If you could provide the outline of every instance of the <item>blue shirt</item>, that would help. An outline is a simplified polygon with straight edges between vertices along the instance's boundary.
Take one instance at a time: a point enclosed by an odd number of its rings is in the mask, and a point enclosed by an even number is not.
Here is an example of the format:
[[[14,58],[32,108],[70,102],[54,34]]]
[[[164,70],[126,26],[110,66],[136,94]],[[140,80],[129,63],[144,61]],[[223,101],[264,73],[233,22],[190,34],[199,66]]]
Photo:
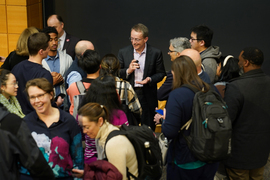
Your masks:
[[[75,167],[79,169],[83,169],[83,159],[82,138],[79,127],[75,119],[70,114],[59,109],[60,113],[60,117],[58,122],[54,123],[49,127],[41,120],[39,118],[35,110],[24,118],[30,130],[33,137],[48,163],[52,169],[56,177],[65,177],[70,178],[71,174],[68,170]],[[24,168],[20,172],[23,174],[29,174]]]
[[[60,73],[60,61],[58,51],[56,56],[50,56],[48,55],[46,59],[45,57],[45,60],[47,63],[51,71],[51,72],[55,72]],[[58,86],[54,86],[55,90],[55,92],[56,96],[61,93],[60,89],[60,85],[56,85]]]

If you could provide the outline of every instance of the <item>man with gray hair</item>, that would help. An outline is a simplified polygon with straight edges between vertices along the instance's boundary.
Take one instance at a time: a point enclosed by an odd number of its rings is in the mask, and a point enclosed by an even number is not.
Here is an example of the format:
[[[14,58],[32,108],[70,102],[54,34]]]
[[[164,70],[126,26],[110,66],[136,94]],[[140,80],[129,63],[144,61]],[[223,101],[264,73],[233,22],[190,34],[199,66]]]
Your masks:
[[[170,44],[168,54],[170,55],[171,59],[171,61],[173,61],[178,57],[179,57],[182,51],[186,49],[191,48],[190,42],[189,42],[188,38],[184,37],[177,37],[175,38],[170,40]],[[163,100],[167,100],[170,92],[171,92],[172,88],[173,77],[171,71],[169,71],[168,73],[167,71],[167,76],[165,81],[162,86],[158,89],[157,94],[158,100],[163,101]]]

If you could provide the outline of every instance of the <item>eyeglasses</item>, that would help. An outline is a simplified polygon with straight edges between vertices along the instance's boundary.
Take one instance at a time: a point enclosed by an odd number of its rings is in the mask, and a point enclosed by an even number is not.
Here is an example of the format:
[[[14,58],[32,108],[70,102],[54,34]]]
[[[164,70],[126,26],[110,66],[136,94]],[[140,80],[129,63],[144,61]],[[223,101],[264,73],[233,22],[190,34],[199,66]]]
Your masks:
[[[143,39],[133,38],[130,37],[129,40],[132,41],[138,42],[142,40]]]
[[[190,38],[190,41],[193,42],[195,40],[203,40],[201,39],[196,39]]]
[[[176,52],[178,51],[171,51],[169,48],[168,53]]]
[[[36,99],[36,98],[41,101],[44,99],[44,95],[48,93],[42,93],[44,94],[40,94],[36,96],[31,96],[29,97],[30,101],[35,101]]]
[[[13,83],[8,83],[5,85],[13,85],[14,87],[18,86],[18,81],[17,81]]]

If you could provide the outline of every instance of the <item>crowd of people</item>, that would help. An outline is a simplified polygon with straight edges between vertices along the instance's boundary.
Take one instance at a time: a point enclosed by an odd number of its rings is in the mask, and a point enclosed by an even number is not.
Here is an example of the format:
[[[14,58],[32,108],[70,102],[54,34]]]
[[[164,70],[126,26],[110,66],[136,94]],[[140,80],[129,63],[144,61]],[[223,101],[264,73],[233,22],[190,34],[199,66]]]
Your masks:
[[[102,59],[92,43],[87,40],[82,40],[67,33],[64,29],[64,21],[60,15],[51,15],[47,21],[47,27],[41,30],[31,27],[25,29],[19,37],[16,49],[9,54],[0,70],[0,137],[2,144],[0,148],[0,165],[0,177],[6,179],[17,179],[28,180],[36,178],[45,179],[58,179],[67,180],[85,177],[84,164],[90,164],[99,160],[106,159],[117,168],[122,175],[121,179],[128,179],[127,171],[138,177],[138,164],[135,150],[128,138],[122,135],[113,137],[104,145],[110,132],[117,130],[123,125],[147,125],[154,131],[157,124],[161,124],[162,132],[170,142],[167,155],[167,179],[214,179],[217,172],[229,179],[262,179],[265,165],[269,156],[270,144],[268,140],[270,136],[270,105],[269,101],[270,77],[264,74],[261,68],[264,60],[263,52],[255,47],[246,47],[240,53],[239,57],[223,56],[218,46],[212,46],[213,31],[209,27],[202,25],[191,28],[190,38],[182,37],[177,37],[170,40],[168,54],[172,62],[170,71],[165,71],[162,51],[148,44],[148,28],[140,23],[133,26],[130,33],[130,45],[119,50],[118,56],[108,53]],[[200,161],[190,150],[185,138],[179,134],[180,128],[192,118],[193,103],[195,92],[183,85],[188,85],[199,91],[206,92],[213,88],[227,103],[229,115],[232,123],[231,156],[224,161],[211,163]],[[162,114],[154,112],[158,107],[158,100],[167,102]],[[161,87],[157,90],[157,83],[161,81],[166,77]],[[180,130],[187,137],[191,132],[187,130]]]

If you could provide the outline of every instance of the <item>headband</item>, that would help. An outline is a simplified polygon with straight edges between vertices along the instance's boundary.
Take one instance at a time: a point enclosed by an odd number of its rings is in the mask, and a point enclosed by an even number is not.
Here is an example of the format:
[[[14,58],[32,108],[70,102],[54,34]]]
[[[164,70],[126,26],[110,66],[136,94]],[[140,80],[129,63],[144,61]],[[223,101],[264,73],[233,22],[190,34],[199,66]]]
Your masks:
[[[235,58],[231,55],[229,55],[224,59],[223,66],[224,68],[226,64],[228,60],[228,59],[233,58]]]

